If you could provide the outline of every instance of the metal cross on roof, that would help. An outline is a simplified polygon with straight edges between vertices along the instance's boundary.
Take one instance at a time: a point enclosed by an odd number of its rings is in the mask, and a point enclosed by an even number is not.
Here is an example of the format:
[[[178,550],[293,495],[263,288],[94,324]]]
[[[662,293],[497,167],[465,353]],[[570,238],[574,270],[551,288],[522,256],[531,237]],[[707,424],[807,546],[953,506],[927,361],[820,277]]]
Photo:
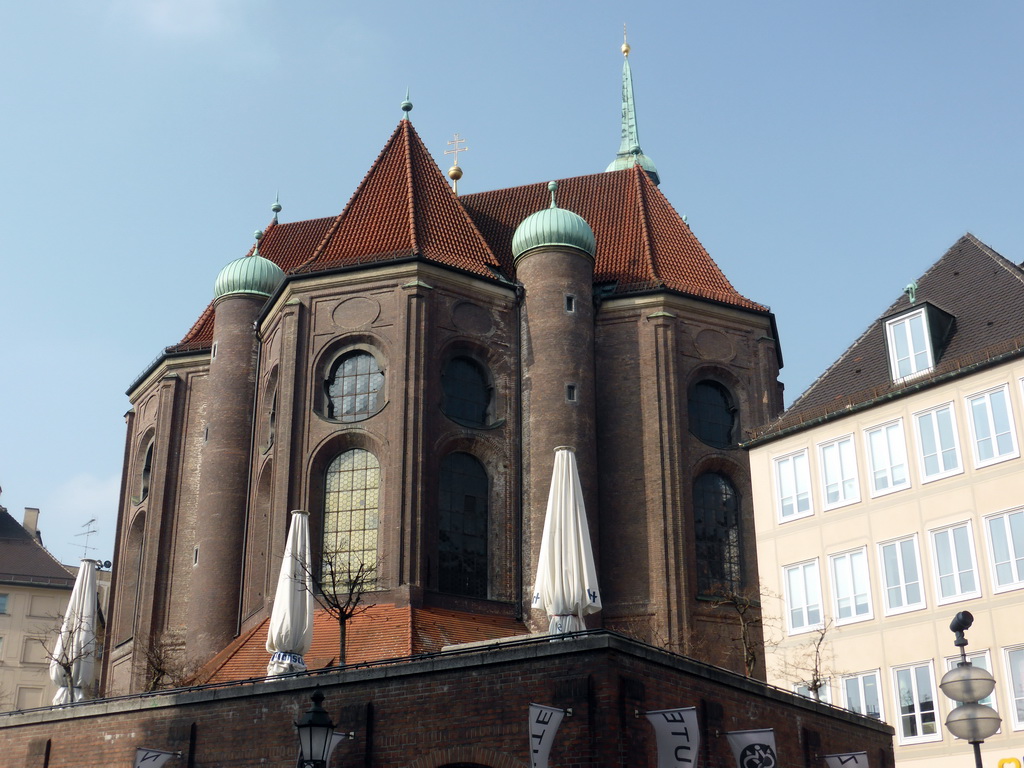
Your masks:
[[[458,166],[458,153],[461,152],[468,151],[468,147],[459,146],[460,143],[464,143],[465,139],[460,138],[459,133],[455,133],[453,140],[450,140],[446,143],[450,146],[454,145],[452,149],[445,150],[443,154],[454,154],[453,162],[453,166]]]

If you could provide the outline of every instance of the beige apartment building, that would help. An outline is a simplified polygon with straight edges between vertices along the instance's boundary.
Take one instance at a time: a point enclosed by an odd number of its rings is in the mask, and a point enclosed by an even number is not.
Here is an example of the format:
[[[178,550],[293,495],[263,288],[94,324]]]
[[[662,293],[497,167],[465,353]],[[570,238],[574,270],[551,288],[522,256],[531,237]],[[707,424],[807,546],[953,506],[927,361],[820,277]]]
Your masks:
[[[896,760],[904,766],[919,760],[934,768],[970,765],[971,747],[948,733],[943,724],[953,703],[939,692],[938,681],[958,658],[948,623],[958,611],[971,611],[976,621],[967,634],[969,659],[991,671],[998,684],[988,703],[1000,713],[1003,728],[981,747],[985,766],[1019,768],[1024,759],[1024,399],[1024,271],[970,235],[965,235],[888,309],[778,420],[760,429],[749,443],[759,562],[767,638],[774,634],[779,644],[768,649],[768,681],[821,699],[886,721],[896,729]]]

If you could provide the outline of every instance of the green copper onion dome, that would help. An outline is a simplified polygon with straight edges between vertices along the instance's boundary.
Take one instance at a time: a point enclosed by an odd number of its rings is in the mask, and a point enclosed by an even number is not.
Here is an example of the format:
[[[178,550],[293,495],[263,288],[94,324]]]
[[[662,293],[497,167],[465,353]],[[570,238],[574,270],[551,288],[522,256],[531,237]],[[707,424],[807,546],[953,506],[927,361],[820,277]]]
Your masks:
[[[282,269],[271,261],[259,255],[258,242],[264,233],[257,231],[257,245],[252,254],[232,261],[221,270],[215,282],[214,299],[230,294],[253,294],[268,297],[274,293],[285,277]]]
[[[593,257],[596,250],[596,243],[593,231],[587,222],[574,212],[557,207],[555,200],[557,182],[551,181],[548,186],[551,193],[551,206],[536,212],[524,219],[516,229],[512,243],[513,256],[516,261],[528,251],[539,247],[566,246],[581,250]]]

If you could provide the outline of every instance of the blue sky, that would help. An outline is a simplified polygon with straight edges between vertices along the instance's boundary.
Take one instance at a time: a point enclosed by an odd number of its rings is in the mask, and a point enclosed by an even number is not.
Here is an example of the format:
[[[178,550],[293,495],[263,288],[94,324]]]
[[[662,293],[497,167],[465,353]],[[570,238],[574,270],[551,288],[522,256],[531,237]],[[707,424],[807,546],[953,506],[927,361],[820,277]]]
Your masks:
[[[1022,106],[1024,5],[1014,2],[879,1],[549,2],[270,2],[266,0],[53,0],[9,5],[0,20],[0,212],[5,224],[0,245],[0,500],[19,520],[23,506],[40,506],[44,542],[66,563],[81,557],[82,525],[96,517],[95,556],[112,558],[129,384],[165,346],[180,339],[209,300],[220,267],[247,251],[279,190],[285,222],[339,213],[401,116],[399,104],[410,87],[416,128],[439,163],[454,131],[467,139],[461,192],[491,189],[604,170],[618,149],[621,23],[628,22],[642,147],[657,163],[664,191],[738,289],[776,312],[784,355],[787,403],[807,387],[886,306],[967,230],[1016,262],[1024,259]]]

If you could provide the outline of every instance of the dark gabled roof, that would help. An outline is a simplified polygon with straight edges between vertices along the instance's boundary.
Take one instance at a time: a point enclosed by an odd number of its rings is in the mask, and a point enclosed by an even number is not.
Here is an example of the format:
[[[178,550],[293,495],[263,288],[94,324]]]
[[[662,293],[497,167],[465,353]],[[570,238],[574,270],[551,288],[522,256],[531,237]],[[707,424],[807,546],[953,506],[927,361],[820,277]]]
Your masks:
[[[883,320],[913,307],[906,293],[902,294],[793,404],[779,419],[756,430],[753,442],[771,438],[829,417],[836,417],[869,404],[879,398],[900,396],[1010,356],[1024,353],[1024,271],[969,233],[959,239],[917,282],[916,305],[926,302],[955,317],[955,330],[931,373],[894,383],[891,379]]]
[[[0,583],[65,587],[72,588],[75,579],[36,539],[4,509],[0,506]]]

